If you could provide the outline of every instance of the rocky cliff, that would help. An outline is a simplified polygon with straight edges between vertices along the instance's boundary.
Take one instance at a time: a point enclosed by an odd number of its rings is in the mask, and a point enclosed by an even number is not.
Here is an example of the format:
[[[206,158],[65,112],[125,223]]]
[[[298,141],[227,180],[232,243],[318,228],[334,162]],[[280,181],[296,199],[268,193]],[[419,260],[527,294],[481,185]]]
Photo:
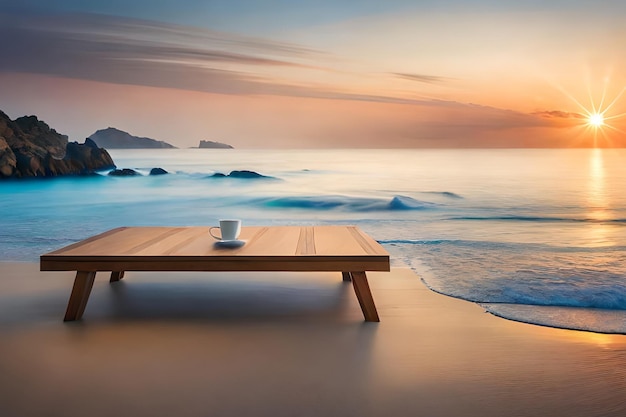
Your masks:
[[[226,144],[218,142],[211,141],[205,140],[201,140],[199,144],[199,148],[206,148],[227,149],[233,149],[233,146]]]
[[[83,145],[76,142],[68,143],[67,136],[58,133],[44,122],[33,116],[25,116],[12,121],[6,114],[0,111],[0,178],[47,177],[63,175],[82,175],[92,173],[97,170],[111,169],[115,167],[113,160],[105,149],[101,149],[92,141],[87,139]]]
[[[98,146],[109,149],[132,149],[155,148],[174,148],[176,147],[166,142],[144,137],[140,137],[134,136],[124,131],[110,127],[109,128],[99,130],[88,137],[95,142]]]

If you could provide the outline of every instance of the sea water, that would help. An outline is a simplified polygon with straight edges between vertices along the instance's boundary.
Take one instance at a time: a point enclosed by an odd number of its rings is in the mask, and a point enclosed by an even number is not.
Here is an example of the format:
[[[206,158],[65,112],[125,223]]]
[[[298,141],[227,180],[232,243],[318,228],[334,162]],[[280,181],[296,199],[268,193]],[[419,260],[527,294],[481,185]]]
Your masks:
[[[114,227],[142,225],[215,225],[220,218],[241,218],[246,225],[335,224],[356,224],[377,240],[392,254],[392,264],[411,266],[432,290],[481,304],[488,311],[499,316],[537,324],[610,333],[626,333],[626,150],[575,149],[567,150],[265,150],[160,149],[156,150],[114,150],[110,152],[118,168],[132,168],[144,175],[132,177],[99,176],[0,181],[0,260],[37,261],[39,255]],[[217,178],[214,173],[228,173],[234,170],[251,170],[266,176],[259,178]],[[147,175],[154,166],[164,168],[170,174],[158,176]]]

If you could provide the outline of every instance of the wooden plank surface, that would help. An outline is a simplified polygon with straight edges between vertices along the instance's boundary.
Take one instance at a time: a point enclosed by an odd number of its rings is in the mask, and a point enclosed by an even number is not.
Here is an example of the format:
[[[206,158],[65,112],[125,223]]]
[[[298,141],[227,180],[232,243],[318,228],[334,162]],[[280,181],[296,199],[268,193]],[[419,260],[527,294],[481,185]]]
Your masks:
[[[365,255],[369,255],[363,247],[354,237],[354,236],[347,227],[327,226],[315,226],[315,238],[316,254],[321,255],[354,255],[358,256]]]
[[[359,243],[368,254],[385,255],[389,255],[388,253],[381,245],[368,235],[355,226],[346,226],[352,235]]]
[[[240,239],[246,241],[245,245],[235,248],[227,248],[216,245],[216,240],[209,235],[207,227],[131,227],[115,229],[47,254],[41,256],[41,270],[119,270],[325,270],[353,271],[358,270],[389,270],[389,255],[377,242],[354,226],[253,226],[242,228]]]
[[[298,243],[300,236],[300,227],[278,226],[266,228],[266,232],[247,242],[240,250],[240,254],[246,256],[295,256]],[[229,254],[228,250],[222,250],[222,253]]]
[[[112,234],[104,234],[99,238],[94,240],[90,239],[84,244],[72,245],[69,247],[56,251],[55,255],[74,256],[106,256],[131,255],[147,246],[158,242],[167,237],[175,234],[181,232],[183,228],[163,227],[131,227],[121,229],[117,232]]]
[[[105,238],[107,236],[115,234],[127,229],[127,227],[120,227],[118,228],[112,229],[103,233],[96,235],[92,236],[88,238],[48,253],[47,255],[51,255],[60,254],[66,253],[72,250],[86,245],[91,242]]]
[[[191,243],[205,238],[208,243],[208,229],[202,228],[194,228],[188,227],[186,228],[177,228],[176,233],[172,233],[165,235],[160,239],[151,241],[142,247],[134,250],[131,254],[138,256],[164,256],[175,255],[178,251]]]
[[[300,227],[300,234],[296,250],[296,255],[316,255],[315,240],[315,232],[314,227],[308,226],[310,227]]]

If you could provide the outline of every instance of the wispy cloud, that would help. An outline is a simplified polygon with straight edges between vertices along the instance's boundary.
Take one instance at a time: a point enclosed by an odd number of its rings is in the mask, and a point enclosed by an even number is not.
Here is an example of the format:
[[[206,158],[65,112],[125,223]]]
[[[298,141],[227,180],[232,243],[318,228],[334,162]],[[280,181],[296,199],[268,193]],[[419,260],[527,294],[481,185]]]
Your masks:
[[[390,73],[399,78],[405,79],[413,81],[431,84],[437,84],[446,82],[450,80],[450,78],[446,77],[431,75],[418,74],[404,73]]]
[[[12,41],[0,43],[0,55],[7,58],[0,61],[0,72],[33,73],[114,83],[172,88],[227,94],[263,94],[407,104],[424,103],[400,97],[389,97],[352,91],[346,93],[340,84],[320,86],[317,81],[321,72],[331,74],[338,58],[327,53],[300,45],[197,28],[116,16],[85,14],[38,14],[32,15],[0,14],[0,37]],[[446,82],[445,77],[404,73],[393,73],[397,77],[428,83]]]
[[[560,110],[550,110],[548,111],[541,111],[533,112],[532,114],[543,118],[554,119],[584,119],[586,116],[579,113],[562,111]]]
[[[3,21],[3,26],[17,28],[27,31],[75,38],[95,42],[107,40],[113,42],[127,41],[125,42],[158,41],[171,44],[200,45],[207,49],[214,48],[233,48],[250,52],[269,53],[288,57],[315,55],[321,52],[299,45],[201,28],[118,16],[82,13],[66,14],[0,14]]]
[[[237,94],[252,84],[264,81],[257,75],[258,69],[275,67],[316,69],[315,61],[325,54],[301,46],[207,30],[119,17],[92,15],[42,15],[28,16],[0,14],[0,38],[11,41],[0,43],[0,55],[4,57],[0,62],[0,72],[25,72],[118,83],[169,87]]]

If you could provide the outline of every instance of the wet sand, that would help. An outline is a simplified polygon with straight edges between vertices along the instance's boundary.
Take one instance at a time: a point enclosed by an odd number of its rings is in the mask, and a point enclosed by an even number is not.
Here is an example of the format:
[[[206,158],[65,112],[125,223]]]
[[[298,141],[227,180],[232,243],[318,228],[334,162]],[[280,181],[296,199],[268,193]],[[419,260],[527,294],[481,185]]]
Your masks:
[[[394,268],[391,273],[368,273],[381,323],[365,323],[350,283],[343,283],[338,273],[127,273],[123,281],[110,285],[106,273],[99,273],[82,322],[62,322],[74,275],[69,272],[40,272],[34,263],[0,263],[0,416],[82,416],[452,416],[626,416],[626,337],[547,328],[504,320],[485,313],[478,305],[430,292],[410,269]]]

